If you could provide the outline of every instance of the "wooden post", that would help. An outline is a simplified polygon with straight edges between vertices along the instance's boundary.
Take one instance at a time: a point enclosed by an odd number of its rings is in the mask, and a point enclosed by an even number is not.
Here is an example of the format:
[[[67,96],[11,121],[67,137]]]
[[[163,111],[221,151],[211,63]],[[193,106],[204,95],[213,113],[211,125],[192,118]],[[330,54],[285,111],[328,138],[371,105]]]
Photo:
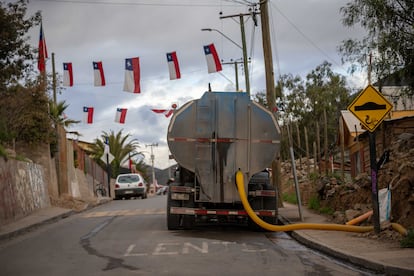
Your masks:
[[[313,147],[314,163],[314,172],[316,176],[318,170],[317,169],[317,147],[315,142],[313,142]]]
[[[323,113],[324,119],[324,146],[325,164],[325,175],[328,175],[329,168],[329,163],[328,146],[328,132],[327,127],[328,129],[327,122],[327,116],[325,108]]]
[[[310,173],[310,160],[309,153],[308,136],[307,129],[308,128],[304,127],[305,141],[306,151],[306,155],[307,171],[308,176]]]
[[[317,162],[321,162],[321,157],[320,140],[320,132],[319,123],[320,122],[316,121],[316,141],[317,145],[316,143],[317,155]],[[321,170],[319,165],[319,170],[318,168],[319,174],[321,174]]]
[[[275,105],[275,89],[272,52],[270,30],[268,12],[268,0],[264,0],[260,2],[260,10],[262,34],[262,40],[264,60],[265,66],[266,88],[266,97],[268,105],[269,110],[273,112]],[[276,179],[281,179],[281,166],[277,163],[280,162],[280,154],[279,152],[275,159],[272,163],[272,169],[273,173],[272,182],[273,184],[279,192],[278,195],[278,201],[281,201],[282,197],[281,192],[281,182]],[[278,206],[281,206],[281,203],[278,203]]]
[[[339,125],[340,137],[341,155],[341,180],[343,181],[345,180],[344,167],[345,159],[344,155],[345,156],[344,152],[345,152],[344,132],[344,122],[342,117],[341,115]]]
[[[300,152],[301,152],[301,146],[300,137],[300,133],[299,129],[298,122],[295,123],[296,129],[297,139],[298,155],[300,168],[302,169],[302,158],[301,158],[302,156]]]

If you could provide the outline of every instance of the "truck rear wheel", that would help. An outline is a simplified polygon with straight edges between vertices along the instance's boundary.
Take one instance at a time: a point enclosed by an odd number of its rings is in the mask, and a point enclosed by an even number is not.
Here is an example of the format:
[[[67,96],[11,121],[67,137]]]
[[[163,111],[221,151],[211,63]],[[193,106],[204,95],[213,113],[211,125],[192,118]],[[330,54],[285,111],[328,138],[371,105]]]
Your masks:
[[[175,200],[171,199],[171,190],[170,188],[168,193],[167,200],[167,226],[168,230],[176,230],[180,229],[180,215],[173,214],[172,215],[170,210],[171,208],[172,207],[182,207],[179,205],[181,205],[180,201]],[[169,187],[174,186],[174,185],[172,182]]]
[[[182,215],[182,224],[183,228],[188,230],[193,228],[195,223],[195,216],[191,215]],[[183,201],[182,206],[188,208],[194,208],[195,205],[194,200],[194,193],[191,193],[189,196],[189,200],[187,201]],[[184,184],[184,186],[189,187],[194,187],[194,184],[192,183],[188,183],[188,182]]]

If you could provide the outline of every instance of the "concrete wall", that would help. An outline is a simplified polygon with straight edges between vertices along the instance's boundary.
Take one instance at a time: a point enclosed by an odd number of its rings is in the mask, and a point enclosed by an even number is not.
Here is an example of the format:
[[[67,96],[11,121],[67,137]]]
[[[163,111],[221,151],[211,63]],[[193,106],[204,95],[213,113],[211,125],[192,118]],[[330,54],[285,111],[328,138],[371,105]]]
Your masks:
[[[75,168],[74,163],[74,153],[73,155],[74,150],[73,143],[70,139],[66,141],[67,161],[67,177],[69,186],[68,189],[70,195],[75,198],[81,198],[85,200],[90,199],[94,197],[94,185],[93,178],[82,170]]]
[[[95,198],[94,189],[96,184],[106,178],[106,172],[87,156],[83,156],[88,160],[89,167],[93,170],[81,169],[75,168],[74,161],[74,145],[72,141],[65,138],[60,140],[59,148],[62,152],[59,155],[59,161],[50,157],[50,152],[49,145],[38,145],[34,147],[22,144],[16,146],[16,153],[31,160],[27,162],[0,158],[0,226],[19,219],[39,209],[51,206],[51,199],[57,199],[63,195],[68,195],[74,198],[86,201],[93,201]],[[59,177],[61,181],[59,188],[57,178]],[[111,194],[113,195],[113,182],[112,184]],[[60,169],[56,170],[56,162]],[[58,177],[57,171],[61,172]]]
[[[38,209],[50,206],[49,195],[43,167],[41,165],[29,162],[10,160],[6,161],[2,158],[0,158],[0,225],[2,225],[25,216]]]

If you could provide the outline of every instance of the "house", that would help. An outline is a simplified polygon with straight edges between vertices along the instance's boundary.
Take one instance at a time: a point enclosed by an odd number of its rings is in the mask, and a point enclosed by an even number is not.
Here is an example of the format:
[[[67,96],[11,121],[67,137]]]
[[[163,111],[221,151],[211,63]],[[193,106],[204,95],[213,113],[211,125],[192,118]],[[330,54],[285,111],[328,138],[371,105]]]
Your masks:
[[[392,140],[400,134],[405,132],[414,134],[414,97],[407,94],[403,93],[407,86],[400,86],[402,83],[394,83],[388,81],[382,83],[381,91],[382,95],[393,105],[393,109],[385,118],[381,125],[375,130],[376,138],[376,147],[377,161],[384,154],[391,144]],[[339,129],[340,129],[338,142],[344,152],[345,160],[349,160],[351,169],[350,173],[353,178],[360,173],[370,171],[370,159],[369,138],[368,131],[362,127],[358,119],[349,111],[343,109],[339,123]],[[377,90],[380,88],[374,85]]]

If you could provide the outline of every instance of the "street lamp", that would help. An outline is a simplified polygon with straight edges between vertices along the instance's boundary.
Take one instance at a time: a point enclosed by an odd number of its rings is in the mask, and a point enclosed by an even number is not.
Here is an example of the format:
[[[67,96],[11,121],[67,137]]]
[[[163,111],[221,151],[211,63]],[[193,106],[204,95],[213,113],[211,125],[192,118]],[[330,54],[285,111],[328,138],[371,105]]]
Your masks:
[[[200,30],[203,31],[215,31],[219,33],[224,37],[230,41],[235,45],[242,50],[243,50],[242,46],[241,46],[234,41],[226,35],[220,31],[216,29],[208,28],[204,28]]]
[[[248,65],[247,54],[245,37],[243,21],[241,19],[241,23],[242,43],[242,47],[226,35],[220,31],[216,29],[210,28],[204,28],[200,30],[203,31],[215,31],[217,32],[227,39],[239,48],[242,49],[243,55],[243,62],[245,70],[245,77],[246,91],[249,96],[250,92],[250,88],[249,77]]]

